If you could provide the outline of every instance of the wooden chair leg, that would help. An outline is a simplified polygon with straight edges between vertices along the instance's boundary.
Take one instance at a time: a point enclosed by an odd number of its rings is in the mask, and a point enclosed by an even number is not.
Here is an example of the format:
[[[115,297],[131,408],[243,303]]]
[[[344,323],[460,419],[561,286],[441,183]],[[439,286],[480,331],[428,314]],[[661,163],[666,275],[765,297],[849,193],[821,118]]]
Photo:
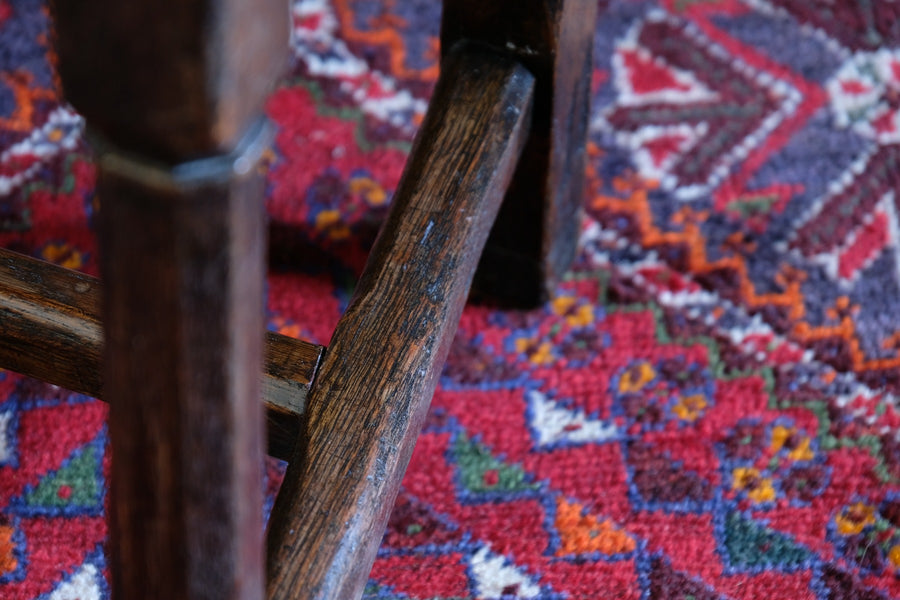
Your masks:
[[[267,545],[268,598],[283,600],[357,598],[361,595],[464,305],[477,261],[524,143],[531,104],[533,78],[521,65],[505,56],[470,48],[458,48],[447,56],[427,114],[393,200],[391,210],[348,309],[340,321],[309,394],[303,436],[290,463],[270,519]]]
[[[262,502],[260,490],[263,428],[258,397],[262,330],[263,222],[260,179],[257,174],[205,184],[194,189],[174,186],[165,190],[146,185],[111,167],[112,156],[101,157],[100,195],[107,199],[100,211],[105,336],[104,394],[111,404],[109,422],[112,451],[111,520],[113,593],[119,598],[259,598],[262,593]]]
[[[532,304],[545,298],[574,255],[582,193],[590,74],[590,50],[597,4],[589,0],[480,2],[449,0],[444,4],[442,73],[386,222],[349,309],[339,324],[309,395],[305,424],[270,520],[268,539],[268,599],[353,598],[361,594],[379,542],[473,276],[482,290],[508,302]],[[500,213],[476,276],[473,268],[498,208]],[[523,65],[534,74],[533,108],[531,79]],[[506,191],[503,208],[497,204]]]
[[[261,489],[262,413],[258,397],[262,338],[264,244],[262,182],[256,168],[266,134],[257,124],[261,104],[287,54],[287,7],[283,0],[188,2],[93,0],[55,3],[61,73],[67,96],[109,146],[99,152],[100,233],[105,335],[103,385],[110,408],[112,467],[110,514],[113,595],[121,599],[255,599],[263,596],[262,499]]]
[[[579,235],[584,183],[585,153],[591,74],[591,56],[597,9],[597,0],[444,0],[441,33],[441,48],[446,52],[461,40],[477,41],[516,56],[536,77],[534,109],[528,141],[483,254],[473,286],[477,292],[508,305],[530,307],[548,299],[560,278],[572,264]]]

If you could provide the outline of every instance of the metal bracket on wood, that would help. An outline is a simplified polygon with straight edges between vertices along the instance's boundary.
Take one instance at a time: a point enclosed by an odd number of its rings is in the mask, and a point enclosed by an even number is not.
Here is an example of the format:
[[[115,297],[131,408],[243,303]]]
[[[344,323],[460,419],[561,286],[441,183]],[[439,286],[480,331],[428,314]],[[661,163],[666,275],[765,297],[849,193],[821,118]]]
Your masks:
[[[101,134],[89,130],[87,137],[96,157],[97,164],[103,172],[148,188],[166,192],[189,190],[214,185],[227,185],[234,177],[243,177],[258,167],[264,153],[274,140],[274,128],[267,118],[261,117],[250,125],[244,135],[230,152],[182,162],[175,165],[168,165],[152,158],[137,155],[118,148]]]

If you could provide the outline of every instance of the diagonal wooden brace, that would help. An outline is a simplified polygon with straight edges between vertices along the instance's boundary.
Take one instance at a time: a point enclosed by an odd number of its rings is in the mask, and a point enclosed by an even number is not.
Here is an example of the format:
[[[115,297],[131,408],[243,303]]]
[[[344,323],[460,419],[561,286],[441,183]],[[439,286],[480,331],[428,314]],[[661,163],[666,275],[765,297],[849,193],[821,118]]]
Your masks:
[[[400,182],[387,219],[373,249],[357,289],[332,338],[309,397],[303,434],[289,466],[270,519],[267,544],[268,598],[283,600],[356,598],[360,597],[465,303],[476,264],[525,140],[531,107],[533,76],[513,59],[483,49],[458,47],[447,55],[430,106]]]

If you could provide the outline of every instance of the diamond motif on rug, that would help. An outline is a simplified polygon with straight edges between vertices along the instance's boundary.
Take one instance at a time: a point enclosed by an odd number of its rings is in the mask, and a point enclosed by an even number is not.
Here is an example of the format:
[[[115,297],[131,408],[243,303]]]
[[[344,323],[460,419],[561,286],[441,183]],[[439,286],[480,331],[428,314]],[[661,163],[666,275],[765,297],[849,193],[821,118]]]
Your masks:
[[[672,568],[671,564],[663,556],[655,555],[643,559],[639,562],[640,568],[643,573],[642,581],[646,596],[655,600],[725,600],[721,596],[700,581]]]
[[[452,448],[453,463],[457,464],[459,485],[466,498],[475,501],[486,501],[500,496],[536,490],[540,485],[529,481],[530,477],[517,465],[509,464],[493,455],[488,448],[474,440],[470,440],[464,433],[459,433]]]
[[[693,199],[712,192],[735,165],[746,159],[750,151],[759,145],[799,103],[799,95],[788,84],[725,55],[722,49],[695,28],[655,10],[643,21],[634,26],[617,45],[613,64],[616,101],[593,125],[594,129],[613,128],[620,144],[631,149],[640,174],[661,181],[662,187],[682,199]],[[656,76],[649,77],[647,65]]]
[[[45,475],[35,487],[26,490],[22,502],[22,510],[30,515],[47,514],[55,514],[61,511],[70,514],[102,514],[103,507],[102,503],[103,497],[102,458],[104,449],[102,440],[98,440],[75,451],[63,464],[60,468]]]

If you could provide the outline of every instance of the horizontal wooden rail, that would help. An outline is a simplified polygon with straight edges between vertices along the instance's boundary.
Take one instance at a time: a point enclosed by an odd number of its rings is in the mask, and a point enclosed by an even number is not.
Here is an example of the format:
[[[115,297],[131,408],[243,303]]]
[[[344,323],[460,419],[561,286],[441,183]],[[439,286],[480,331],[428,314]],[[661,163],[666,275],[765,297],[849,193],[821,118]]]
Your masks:
[[[392,203],[390,214],[377,240],[352,301],[338,325],[310,393],[302,433],[274,507],[268,530],[268,595],[270,600],[351,599],[360,597],[462,311],[478,260],[527,136],[531,112],[534,77],[513,59],[471,47],[453,49],[445,60],[431,103]]]
[[[101,282],[96,278],[0,248],[0,366],[81,393],[102,398],[100,367],[103,337],[100,316]],[[270,332],[266,336],[264,359],[263,393],[268,431],[268,451],[270,455],[287,460],[296,441],[308,391],[324,349],[324,347]]]

